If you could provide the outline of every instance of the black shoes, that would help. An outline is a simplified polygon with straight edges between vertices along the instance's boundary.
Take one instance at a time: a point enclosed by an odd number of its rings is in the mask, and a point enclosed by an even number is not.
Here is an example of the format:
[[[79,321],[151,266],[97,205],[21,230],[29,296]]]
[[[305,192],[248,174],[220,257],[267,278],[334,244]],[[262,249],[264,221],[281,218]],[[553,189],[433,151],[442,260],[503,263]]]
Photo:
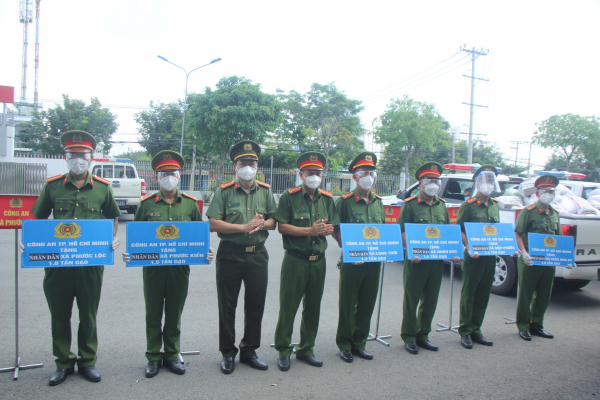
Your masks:
[[[371,360],[374,358],[372,354],[363,349],[352,349],[351,353],[363,359],[367,360]]]
[[[519,334],[519,336],[523,339],[527,341],[531,341],[532,339],[532,337],[529,331],[520,331]]]
[[[101,377],[95,366],[90,366],[88,367],[78,367],[78,370],[79,374],[83,375],[85,379],[91,382],[99,382],[101,381]]]
[[[435,345],[428,340],[417,340],[416,343],[416,345],[425,349],[432,351],[438,351],[438,346]]]
[[[340,356],[342,360],[348,363],[352,363],[353,361],[353,355],[352,351],[348,350],[341,350],[340,352]]]
[[[277,364],[279,369],[282,371],[288,371],[290,368],[290,358],[289,356],[285,356],[283,357],[279,357],[278,360]]]
[[[418,349],[417,345],[415,341],[410,341],[405,343],[405,347],[408,352],[412,354],[418,354]]]
[[[470,335],[465,335],[461,337],[461,344],[464,348],[468,349],[472,349],[473,347],[473,343]]]
[[[308,364],[312,366],[318,367],[322,367],[324,363],[313,354],[310,355],[298,356],[297,354],[296,359],[299,360],[304,361]]]
[[[481,334],[470,334],[473,343],[474,342],[483,345],[489,346],[493,346],[493,342],[489,340],[488,340]]]
[[[243,363],[247,364],[251,367],[258,370],[263,370],[263,371],[268,369],[268,365],[261,360],[255,355],[251,355],[253,356],[243,356],[245,357],[240,356],[240,362]],[[289,370],[289,365],[288,368]]]
[[[177,359],[175,360],[170,360],[172,361],[167,360],[163,360],[163,366],[168,368],[171,372],[178,375],[182,375],[185,374],[185,369],[181,362]]]
[[[223,357],[221,363],[221,369],[222,373],[227,374],[231,374],[234,370],[234,361],[233,357]]]
[[[531,327],[530,330],[531,334],[545,338],[551,339],[554,338],[554,335],[546,332],[541,326],[534,326],[536,327]]]
[[[151,378],[156,376],[158,374],[161,364],[159,360],[152,360],[154,361],[149,361],[149,362],[145,369],[145,375],[147,378]]]
[[[51,386],[55,386],[60,384],[66,380],[67,376],[68,376],[74,373],[74,368],[58,368],[52,375],[49,380],[49,385]]]

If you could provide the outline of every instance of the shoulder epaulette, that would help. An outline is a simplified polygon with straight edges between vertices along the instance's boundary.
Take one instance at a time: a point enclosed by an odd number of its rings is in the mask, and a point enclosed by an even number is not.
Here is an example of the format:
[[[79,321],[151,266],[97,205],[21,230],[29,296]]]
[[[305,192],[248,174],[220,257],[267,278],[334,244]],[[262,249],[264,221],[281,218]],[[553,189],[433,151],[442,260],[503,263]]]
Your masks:
[[[405,202],[407,202],[413,200],[417,198],[416,194],[415,196],[412,196],[406,199],[405,198]]]
[[[447,201],[442,198],[438,197],[438,201],[439,200],[445,203],[447,203],[445,202]]]
[[[374,197],[378,199],[382,199],[382,197],[376,194],[374,194]]]
[[[537,207],[535,203],[533,204],[529,205],[531,206],[526,207],[527,210],[532,210],[536,208]]]
[[[471,198],[465,201],[468,203],[471,204],[476,201],[477,201],[477,198],[473,197],[474,198]]]
[[[350,192],[348,193],[347,193],[341,196],[342,198],[346,199],[354,195],[354,192]]]
[[[320,188],[319,193],[328,197],[333,197],[333,193],[323,190],[321,190]]]
[[[51,182],[62,178],[66,175],[62,174],[61,175],[57,175],[52,177],[47,178],[46,181],[47,182]]]
[[[112,183],[109,180],[99,177],[95,175],[93,175],[93,179],[94,179],[107,185],[109,185]]]
[[[298,192],[302,189],[300,186],[296,187],[287,189],[287,191],[291,194]]]
[[[491,198],[493,201],[498,202],[499,202],[499,200],[495,198]]]
[[[261,181],[259,181],[257,179],[256,183],[261,186],[268,188],[272,187],[271,186],[271,185]]]
[[[150,194],[140,199],[140,202],[144,201],[156,195],[158,193],[153,193],[151,194]]]
[[[181,195],[187,197],[195,201],[199,200],[195,197],[187,193],[181,192],[179,193],[183,194]]]
[[[224,189],[233,185],[234,185],[235,181],[231,181],[220,185],[219,187],[222,189]]]

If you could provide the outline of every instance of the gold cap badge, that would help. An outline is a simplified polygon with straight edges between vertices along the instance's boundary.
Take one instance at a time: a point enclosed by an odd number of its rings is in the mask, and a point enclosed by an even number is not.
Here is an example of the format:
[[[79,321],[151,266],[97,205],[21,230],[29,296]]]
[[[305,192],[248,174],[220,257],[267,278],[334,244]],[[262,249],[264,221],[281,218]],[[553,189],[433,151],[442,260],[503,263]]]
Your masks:
[[[367,161],[372,161],[372,156],[370,155],[366,155],[365,158]]]
[[[74,135],[72,139],[73,142],[76,143],[81,143],[82,141],[82,139],[80,135]]]
[[[170,160],[172,159],[172,155],[170,154],[164,154],[163,156],[163,160]]]
[[[315,155],[310,155],[310,161],[317,161],[318,157]]]
[[[434,164],[432,165],[431,166],[431,170],[432,170],[436,171],[438,169],[436,165]]]
[[[244,143],[244,150],[252,150],[252,145],[250,143],[246,143],[245,145]]]

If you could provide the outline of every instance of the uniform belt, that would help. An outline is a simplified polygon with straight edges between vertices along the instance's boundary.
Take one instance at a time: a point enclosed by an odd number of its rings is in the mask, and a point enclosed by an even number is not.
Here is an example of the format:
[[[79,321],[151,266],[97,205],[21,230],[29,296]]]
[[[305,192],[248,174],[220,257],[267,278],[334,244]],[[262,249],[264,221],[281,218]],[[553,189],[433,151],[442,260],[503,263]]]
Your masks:
[[[263,247],[264,247],[264,242],[251,246],[238,245],[234,243],[227,241],[222,240],[221,243],[222,244],[226,246],[234,249],[238,251],[249,252],[254,252],[258,250]]]
[[[325,257],[325,253],[323,253],[316,255],[305,255],[297,253],[292,251],[286,250],[287,253],[292,256],[301,259],[312,261],[317,261]]]

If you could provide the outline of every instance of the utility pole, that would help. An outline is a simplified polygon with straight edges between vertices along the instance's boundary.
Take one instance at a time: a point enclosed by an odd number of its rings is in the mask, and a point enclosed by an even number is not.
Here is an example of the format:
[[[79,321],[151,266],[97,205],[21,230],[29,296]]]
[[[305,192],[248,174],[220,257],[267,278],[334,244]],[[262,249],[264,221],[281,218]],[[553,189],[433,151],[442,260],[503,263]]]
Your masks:
[[[528,176],[530,174],[531,158],[531,154],[533,142],[530,142],[529,150],[528,167],[527,172]]]
[[[454,165],[455,161],[455,132],[453,129],[452,134],[452,162]]]
[[[190,180],[190,189],[188,190],[194,191],[195,181],[195,177],[196,157],[196,137],[194,134],[193,158],[192,159],[192,168]]]
[[[490,50],[482,50],[484,49],[477,50],[473,47],[472,50],[467,50],[466,45],[460,50],[471,54],[472,67],[471,76],[463,75],[464,77],[471,78],[471,96],[470,103],[461,103],[470,106],[469,140],[468,141],[468,152],[467,163],[472,164],[473,137],[473,125],[474,107],[483,107],[487,108],[487,106],[479,105],[475,104],[474,101],[475,79],[480,80],[489,81],[486,79],[475,77],[475,61],[478,56],[486,56]]]
[[[21,102],[25,102],[26,98],[26,83],[27,61],[28,35],[28,25],[33,22],[33,15],[32,4],[30,0],[20,0],[20,21],[23,25],[23,44],[22,67],[22,75],[21,98]]]
[[[39,35],[40,13],[40,6],[41,0],[36,0],[36,26],[35,49],[35,69],[34,92],[34,101],[35,107],[39,107],[38,85],[39,65]]]
[[[518,154],[519,144],[527,144],[530,142],[524,141],[513,141],[510,143],[516,144],[516,147],[511,147],[512,149],[516,148],[515,163],[515,167],[517,166]]]

